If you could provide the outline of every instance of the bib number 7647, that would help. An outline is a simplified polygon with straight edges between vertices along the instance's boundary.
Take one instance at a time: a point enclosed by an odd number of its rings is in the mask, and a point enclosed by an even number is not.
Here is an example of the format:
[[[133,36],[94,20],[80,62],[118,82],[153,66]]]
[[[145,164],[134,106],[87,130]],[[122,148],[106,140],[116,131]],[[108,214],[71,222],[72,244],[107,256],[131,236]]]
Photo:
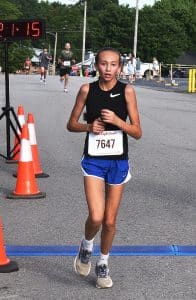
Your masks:
[[[106,139],[108,140],[102,139],[96,139],[97,145],[97,149],[102,148],[107,148],[111,149],[114,148],[115,143],[115,139]]]
[[[88,154],[93,156],[97,156],[116,155],[121,155],[123,152],[123,134],[121,130],[116,130],[118,131],[104,131],[100,134],[89,133],[88,148]]]

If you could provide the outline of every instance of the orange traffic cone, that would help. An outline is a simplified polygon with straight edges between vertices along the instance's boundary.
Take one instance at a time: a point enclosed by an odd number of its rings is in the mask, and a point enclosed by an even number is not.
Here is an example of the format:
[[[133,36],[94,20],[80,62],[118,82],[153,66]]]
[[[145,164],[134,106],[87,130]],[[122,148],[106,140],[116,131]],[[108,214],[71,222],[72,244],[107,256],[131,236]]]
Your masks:
[[[22,128],[21,141],[20,159],[19,160],[17,174],[17,178],[15,190],[6,197],[9,199],[28,199],[43,198],[47,195],[46,194],[39,191],[37,185],[35,178],[33,166],[32,154],[29,140],[29,136],[28,127],[25,123]]]
[[[44,170],[41,169],[39,158],[38,145],[37,145],[35,129],[34,120],[33,114],[29,113],[28,114],[28,118],[27,122],[29,133],[29,137],[31,148],[33,161],[33,165],[34,169],[35,177],[41,178],[45,178],[50,176],[42,171]]]
[[[20,155],[20,142],[19,142],[17,137],[15,137],[14,147],[14,151],[12,160],[15,162],[18,162]],[[19,107],[18,105],[18,109],[17,116],[18,120],[21,127],[22,129],[22,127],[25,123],[24,109],[22,105],[20,105]],[[19,137],[21,140],[21,132],[18,126],[17,126],[16,130]]]
[[[11,272],[18,271],[18,266],[16,262],[12,261],[10,261],[6,254],[4,243],[3,236],[3,227],[1,219],[0,220],[0,273],[7,273]]]

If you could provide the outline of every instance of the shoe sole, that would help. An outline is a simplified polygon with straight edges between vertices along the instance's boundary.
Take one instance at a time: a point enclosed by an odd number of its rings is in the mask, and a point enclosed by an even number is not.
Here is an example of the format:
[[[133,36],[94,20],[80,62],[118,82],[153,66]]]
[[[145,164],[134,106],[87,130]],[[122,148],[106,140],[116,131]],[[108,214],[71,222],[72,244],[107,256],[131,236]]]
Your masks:
[[[79,273],[76,266],[76,262],[78,257],[77,255],[74,260],[74,269],[75,273],[83,277],[87,277],[89,274],[91,270],[91,263],[90,261],[90,266],[89,271],[86,275],[82,274]]]
[[[105,289],[114,287],[113,286],[113,282],[111,286],[103,287],[100,286],[96,284],[96,288],[101,289]]]

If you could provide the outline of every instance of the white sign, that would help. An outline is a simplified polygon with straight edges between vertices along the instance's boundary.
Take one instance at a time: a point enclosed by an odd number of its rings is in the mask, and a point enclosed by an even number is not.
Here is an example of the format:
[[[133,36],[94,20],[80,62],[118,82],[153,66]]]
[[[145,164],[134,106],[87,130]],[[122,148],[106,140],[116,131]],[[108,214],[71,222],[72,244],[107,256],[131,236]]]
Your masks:
[[[89,133],[88,148],[88,154],[92,156],[100,156],[115,155],[119,155],[123,154],[123,133],[120,129],[115,131],[104,131],[100,134]]]

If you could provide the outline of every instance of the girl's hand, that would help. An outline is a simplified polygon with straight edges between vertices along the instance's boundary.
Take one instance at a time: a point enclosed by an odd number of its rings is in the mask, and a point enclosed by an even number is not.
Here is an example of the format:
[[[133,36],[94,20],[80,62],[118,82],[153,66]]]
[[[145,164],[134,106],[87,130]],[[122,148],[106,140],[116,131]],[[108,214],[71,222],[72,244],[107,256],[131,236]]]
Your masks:
[[[97,120],[96,118],[92,124],[90,124],[90,129],[89,131],[94,133],[97,134],[102,133],[105,129],[104,122],[100,119],[102,118],[98,118]]]
[[[118,118],[114,112],[108,109],[102,109],[101,112],[101,118],[103,122],[112,124],[116,125],[117,121]]]

